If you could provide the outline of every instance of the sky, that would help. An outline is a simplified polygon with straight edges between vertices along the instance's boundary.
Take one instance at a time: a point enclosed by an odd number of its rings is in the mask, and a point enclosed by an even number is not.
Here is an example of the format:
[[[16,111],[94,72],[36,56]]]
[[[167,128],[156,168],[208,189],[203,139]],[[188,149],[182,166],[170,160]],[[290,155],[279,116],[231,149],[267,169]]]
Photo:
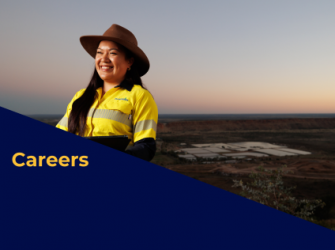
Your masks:
[[[121,1],[63,0],[7,0],[1,1],[0,16],[1,45],[0,50],[0,106],[25,115],[36,114],[64,114],[68,103],[77,91],[87,86],[94,69],[94,59],[82,48],[78,37],[85,35],[102,35],[114,22],[130,30],[137,38],[139,47],[145,52],[150,61],[150,70],[142,79],[145,85],[154,96],[160,114],[241,114],[264,113],[335,113],[335,17],[334,13],[335,1],[315,0],[233,0],[205,1],[189,0],[151,1],[125,0]]]

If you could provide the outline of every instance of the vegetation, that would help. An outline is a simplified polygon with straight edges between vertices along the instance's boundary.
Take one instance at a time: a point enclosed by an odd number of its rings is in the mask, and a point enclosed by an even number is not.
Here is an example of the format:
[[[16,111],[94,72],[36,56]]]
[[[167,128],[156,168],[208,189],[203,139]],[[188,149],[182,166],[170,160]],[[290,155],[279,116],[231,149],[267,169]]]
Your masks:
[[[244,183],[241,181],[233,180],[234,184],[232,187],[241,187],[242,191],[241,195],[247,198],[282,211],[304,219],[313,220],[312,217],[316,208],[325,206],[325,203],[320,200],[309,200],[305,199],[299,200],[291,196],[291,191],[297,187],[285,187],[282,178],[283,174],[289,173],[289,171],[285,170],[286,166],[279,167],[281,168],[273,170],[262,167],[258,167],[258,172],[250,174],[249,176],[253,181],[249,183]]]

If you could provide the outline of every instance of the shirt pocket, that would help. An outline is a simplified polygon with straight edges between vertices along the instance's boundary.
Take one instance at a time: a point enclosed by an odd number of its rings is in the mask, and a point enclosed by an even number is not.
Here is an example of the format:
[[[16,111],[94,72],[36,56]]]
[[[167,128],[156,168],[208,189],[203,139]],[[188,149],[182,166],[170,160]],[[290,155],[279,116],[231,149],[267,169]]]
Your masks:
[[[118,111],[124,114],[130,115],[132,112],[132,105],[128,102],[130,101],[119,100],[115,100],[115,101],[107,103],[105,108],[109,110],[113,110]]]

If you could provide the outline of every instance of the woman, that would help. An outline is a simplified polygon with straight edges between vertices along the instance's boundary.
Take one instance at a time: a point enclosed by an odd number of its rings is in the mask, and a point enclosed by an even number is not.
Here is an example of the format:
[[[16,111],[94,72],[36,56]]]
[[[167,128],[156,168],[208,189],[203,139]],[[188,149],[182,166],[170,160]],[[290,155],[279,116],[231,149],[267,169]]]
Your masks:
[[[128,30],[118,25],[114,24],[101,36],[81,36],[80,41],[85,50],[95,59],[95,69],[91,80],[87,88],[78,91],[69,104],[66,113],[56,127],[80,136],[94,136],[127,135],[131,140],[125,152],[148,161],[152,159],[156,150],[156,132],[158,117],[158,112],[156,104],[150,92],[144,88],[140,77],[147,73],[149,69],[149,61],[145,54],[137,45],[137,41],[134,35]]]

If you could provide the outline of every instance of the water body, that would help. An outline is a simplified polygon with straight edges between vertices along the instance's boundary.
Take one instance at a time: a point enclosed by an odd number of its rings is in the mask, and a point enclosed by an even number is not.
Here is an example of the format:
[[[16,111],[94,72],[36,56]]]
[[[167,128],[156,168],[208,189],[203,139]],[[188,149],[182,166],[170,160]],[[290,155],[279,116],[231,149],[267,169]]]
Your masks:
[[[251,120],[272,119],[298,118],[335,118],[335,113],[319,114],[312,113],[308,114],[307,113],[301,114],[296,114],[159,114],[159,122],[185,121],[191,121],[214,120]],[[30,117],[37,120],[45,122],[49,120],[60,120],[63,116],[62,114],[58,115],[50,115],[44,114],[46,115],[27,115]]]

